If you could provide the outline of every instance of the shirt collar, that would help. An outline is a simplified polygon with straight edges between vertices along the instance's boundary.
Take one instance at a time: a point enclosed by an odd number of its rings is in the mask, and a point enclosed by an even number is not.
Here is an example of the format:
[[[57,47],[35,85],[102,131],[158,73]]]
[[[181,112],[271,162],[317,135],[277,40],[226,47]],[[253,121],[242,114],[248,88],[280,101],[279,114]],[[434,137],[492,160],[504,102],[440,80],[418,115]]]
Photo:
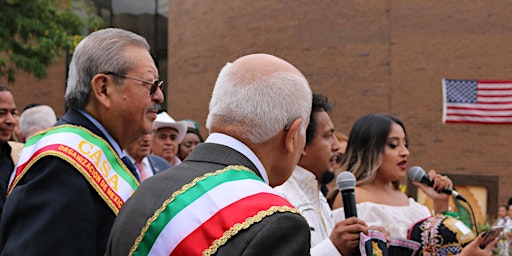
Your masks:
[[[78,111],[83,115],[97,127],[105,136],[108,141],[112,146],[116,152],[121,158],[125,156],[125,155],[118,143],[114,140],[114,138],[110,135],[102,124],[92,116],[88,113],[83,110],[79,109]]]
[[[249,147],[240,141],[228,135],[220,133],[213,133],[208,136],[205,142],[210,143],[214,143],[226,146],[231,148],[239,152],[245,156],[256,166],[257,170],[261,175],[265,183],[269,184],[268,177],[266,171],[258,157],[254,153]]]

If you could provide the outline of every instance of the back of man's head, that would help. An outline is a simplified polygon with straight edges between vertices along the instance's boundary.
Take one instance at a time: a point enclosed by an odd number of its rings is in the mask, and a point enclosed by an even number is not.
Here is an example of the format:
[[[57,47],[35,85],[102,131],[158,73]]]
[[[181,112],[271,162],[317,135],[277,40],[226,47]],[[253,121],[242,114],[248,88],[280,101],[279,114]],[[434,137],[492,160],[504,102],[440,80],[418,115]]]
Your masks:
[[[20,125],[21,131],[24,137],[27,138],[37,132],[51,127],[56,123],[57,119],[54,110],[50,106],[44,105],[39,105],[34,107],[29,108],[22,112],[20,116]]]
[[[300,116],[305,123],[308,118],[311,110],[312,93],[308,83],[300,71],[284,60],[268,54],[252,54],[238,59],[232,63],[227,63],[220,72],[214,88],[209,106],[210,110],[206,123],[207,128],[212,132],[230,130],[237,134],[229,134],[241,140],[245,140],[255,143],[262,143],[273,137],[289,123]]]

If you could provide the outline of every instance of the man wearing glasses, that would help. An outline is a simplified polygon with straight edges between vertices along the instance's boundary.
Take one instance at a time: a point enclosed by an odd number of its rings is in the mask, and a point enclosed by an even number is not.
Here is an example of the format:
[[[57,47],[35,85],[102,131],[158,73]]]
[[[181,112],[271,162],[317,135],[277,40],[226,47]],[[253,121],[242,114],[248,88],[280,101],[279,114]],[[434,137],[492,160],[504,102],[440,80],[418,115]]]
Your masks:
[[[94,32],[82,40],[76,48],[71,61],[65,99],[68,111],[54,127],[44,133],[31,137],[26,143],[15,171],[15,177],[10,182],[0,224],[0,250],[2,255],[103,255],[106,249],[106,243],[112,225],[121,207],[139,185],[138,177],[131,163],[126,161],[122,149],[132,141],[151,131],[153,122],[157,116],[158,104],[163,101],[162,82],[158,81],[158,71],[150,54],[148,42],[139,35],[121,29],[109,28]]]
[[[145,180],[122,209],[113,226],[109,240],[106,255],[214,255],[218,256],[245,255],[292,255],[296,256],[309,255],[310,235],[306,221],[290,203],[278,195],[272,188],[283,183],[291,174],[305,144],[305,133],[311,107],[311,90],[302,73],[286,61],[268,54],[251,54],[226,64],[219,74],[211,97],[206,125],[210,132],[207,140],[197,146],[182,163]]]

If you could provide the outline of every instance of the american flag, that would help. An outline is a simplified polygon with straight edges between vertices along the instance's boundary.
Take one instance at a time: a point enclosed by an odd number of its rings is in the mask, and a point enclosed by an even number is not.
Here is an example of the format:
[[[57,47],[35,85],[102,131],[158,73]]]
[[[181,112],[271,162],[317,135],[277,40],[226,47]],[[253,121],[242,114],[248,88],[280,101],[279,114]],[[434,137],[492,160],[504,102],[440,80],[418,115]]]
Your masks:
[[[508,81],[472,80],[461,80],[443,79],[443,123],[469,123],[492,124],[512,124],[512,80]]]

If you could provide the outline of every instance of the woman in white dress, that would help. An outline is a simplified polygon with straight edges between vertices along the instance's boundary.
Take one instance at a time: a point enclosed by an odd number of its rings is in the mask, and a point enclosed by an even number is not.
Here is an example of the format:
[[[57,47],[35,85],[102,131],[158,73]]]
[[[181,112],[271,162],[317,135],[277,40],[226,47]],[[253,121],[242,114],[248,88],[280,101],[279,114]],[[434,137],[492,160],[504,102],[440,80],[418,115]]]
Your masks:
[[[418,203],[413,199],[408,197],[399,190],[399,182],[407,178],[407,162],[409,154],[405,127],[401,121],[395,117],[387,115],[369,114],[356,121],[351,130],[345,155],[341,163],[341,171],[349,171],[353,173],[357,181],[355,192],[358,217],[363,220],[369,225],[381,226],[387,230],[392,238],[406,239],[408,230],[417,222],[432,215],[428,208]],[[448,177],[437,174],[433,169],[428,174],[434,185],[430,187],[420,183],[414,182],[423,192],[433,200],[435,213],[442,213],[447,212],[449,208],[449,195],[441,192],[445,189],[452,188],[452,182]],[[342,207],[333,211],[333,217],[336,222],[344,218],[344,213]],[[472,232],[469,228],[463,232]],[[477,255],[487,255],[485,254],[473,254]]]

